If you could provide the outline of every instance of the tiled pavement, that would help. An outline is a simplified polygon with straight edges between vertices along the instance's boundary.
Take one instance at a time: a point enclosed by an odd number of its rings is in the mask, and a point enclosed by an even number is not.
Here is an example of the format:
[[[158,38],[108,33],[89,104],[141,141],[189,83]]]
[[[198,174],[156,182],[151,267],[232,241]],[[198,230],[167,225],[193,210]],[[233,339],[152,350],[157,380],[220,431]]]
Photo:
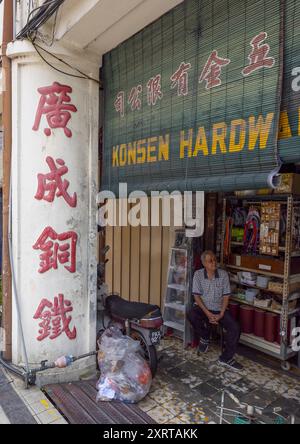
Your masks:
[[[216,363],[219,354],[217,348],[212,346],[208,353],[197,356],[196,351],[192,349],[183,350],[181,341],[171,338],[167,338],[162,341],[160,348],[161,359],[157,375],[153,382],[149,395],[137,405],[159,423],[172,424],[206,424],[219,422],[218,409],[221,399],[221,392],[224,387],[238,397],[241,402],[246,402],[261,407],[282,407],[285,417],[292,413],[296,415],[296,422],[300,424],[300,378],[294,377],[281,371],[275,370],[242,356],[238,356],[238,360],[244,365],[244,370],[238,373],[220,368]],[[32,387],[28,390],[24,389],[23,382],[9,374],[3,372],[0,367],[0,424],[10,423],[68,424],[65,420],[41,391],[36,387]],[[232,408],[239,410],[230,398],[226,398],[225,407]],[[267,422],[273,421],[269,416],[261,418]],[[233,422],[233,417],[225,417],[227,422]]]
[[[31,387],[29,390],[25,389],[23,381],[9,373],[5,372],[0,366],[0,424],[68,424],[59,412],[54,407],[45,396],[43,392],[36,387]]]
[[[282,407],[282,414],[286,417],[290,414],[296,414],[296,423],[300,423],[300,379],[262,365],[242,356],[236,358],[243,364],[244,370],[238,373],[230,371],[220,367],[216,364],[219,355],[217,347],[212,346],[208,353],[197,356],[196,351],[192,349],[183,350],[181,341],[167,337],[162,342],[160,349],[161,357],[158,373],[154,381],[149,395],[138,405],[159,423],[176,424],[200,424],[219,423],[218,406],[220,406],[222,389],[226,388],[242,402],[246,402],[257,407]],[[240,410],[228,396],[225,400],[225,407]],[[272,422],[274,418],[268,415],[261,417],[263,421]],[[233,422],[233,417],[226,416],[224,422]]]

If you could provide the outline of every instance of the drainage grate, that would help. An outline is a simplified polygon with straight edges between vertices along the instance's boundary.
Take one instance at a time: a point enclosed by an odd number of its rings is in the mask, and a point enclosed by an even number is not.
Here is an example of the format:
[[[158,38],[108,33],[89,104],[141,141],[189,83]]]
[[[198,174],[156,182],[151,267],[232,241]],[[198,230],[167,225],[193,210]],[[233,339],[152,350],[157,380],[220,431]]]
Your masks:
[[[96,402],[96,397],[97,393],[96,386],[96,380],[84,381],[60,384],[53,384],[43,387],[44,391],[55,405],[60,412],[65,416],[69,423],[74,424],[155,424],[154,420],[140,409],[137,404],[127,404],[119,402]]]

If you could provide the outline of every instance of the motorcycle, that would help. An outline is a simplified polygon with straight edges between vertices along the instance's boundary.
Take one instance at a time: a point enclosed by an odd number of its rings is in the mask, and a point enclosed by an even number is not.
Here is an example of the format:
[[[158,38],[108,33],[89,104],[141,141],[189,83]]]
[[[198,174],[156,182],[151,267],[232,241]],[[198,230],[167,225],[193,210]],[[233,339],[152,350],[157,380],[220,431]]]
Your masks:
[[[160,329],[163,324],[163,319],[159,306],[144,303],[130,302],[123,299],[118,295],[114,294],[106,297],[104,301],[104,307],[102,327],[97,334],[97,341],[100,340],[102,335],[106,328],[113,324],[119,325],[124,334],[140,342],[143,356],[148,362],[152,373],[152,378],[156,375],[158,361],[156,347],[159,343],[161,338],[161,333]]]

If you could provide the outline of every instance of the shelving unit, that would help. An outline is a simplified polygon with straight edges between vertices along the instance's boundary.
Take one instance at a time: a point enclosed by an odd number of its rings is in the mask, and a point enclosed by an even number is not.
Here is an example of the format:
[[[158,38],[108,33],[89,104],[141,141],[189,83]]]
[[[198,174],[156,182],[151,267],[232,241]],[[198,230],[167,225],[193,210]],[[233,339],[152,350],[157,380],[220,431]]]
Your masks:
[[[226,262],[224,255],[224,246],[223,241],[221,247],[221,265],[231,272],[238,271],[250,272],[256,274],[275,278],[282,281],[283,287],[283,291],[276,291],[232,280],[231,282],[240,287],[256,288],[263,292],[271,293],[282,296],[282,307],[281,311],[275,310],[270,307],[265,307],[257,306],[252,303],[232,295],[232,300],[241,304],[250,305],[261,310],[274,313],[280,316],[280,334],[281,342],[280,344],[269,342],[252,334],[241,334],[240,342],[268,354],[281,360],[282,364],[282,368],[287,369],[290,367],[288,360],[297,354],[290,346],[290,339],[288,336],[288,327],[290,322],[290,331],[296,326],[297,318],[300,314],[300,308],[289,310],[289,302],[300,298],[299,294],[295,293],[296,288],[300,290],[300,268],[292,274],[291,269],[291,261],[296,260],[300,255],[299,251],[293,251],[292,244],[292,225],[294,206],[300,204],[292,195],[282,196],[275,196],[256,196],[253,198],[249,197],[242,199],[244,205],[254,205],[258,206],[266,200],[280,202],[282,206],[286,207],[286,218],[285,245],[279,245],[279,253],[283,258],[284,265],[282,273],[268,271],[260,268],[251,268]],[[231,199],[226,197],[223,201],[223,212],[222,239],[224,242],[225,236],[225,231],[227,204]],[[231,248],[237,249],[243,246],[243,242],[230,241]],[[298,354],[298,366],[300,366],[300,355]],[[242,257],[244,253],[239,253],[236,257]],[[259,257],[270,257],[265,255]]]
[[[191,289],[191,252],[190,241],[184,248],[171,248],[170,259],[166,292],[163,312],[164,322],[164,331],[166,334],[170,328],[173,334],[183,340],[183,345],[185,348],[191,340],[190,326],[187,320],[187,313],[191,305],[190,299]]]

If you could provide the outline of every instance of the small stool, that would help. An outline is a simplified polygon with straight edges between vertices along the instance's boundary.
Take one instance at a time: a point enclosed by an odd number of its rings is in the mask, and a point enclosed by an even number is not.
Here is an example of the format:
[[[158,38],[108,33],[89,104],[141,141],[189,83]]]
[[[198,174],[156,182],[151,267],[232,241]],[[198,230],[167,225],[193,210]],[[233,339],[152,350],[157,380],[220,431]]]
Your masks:
[[[217,325],[212,325],[211,334],[210,340],[213,341],[218,337],[220,341],[220,346],[222,354],[223,352],[225,347],[225,343],[224,339],[225,335],[223,327],[219,324]]]

